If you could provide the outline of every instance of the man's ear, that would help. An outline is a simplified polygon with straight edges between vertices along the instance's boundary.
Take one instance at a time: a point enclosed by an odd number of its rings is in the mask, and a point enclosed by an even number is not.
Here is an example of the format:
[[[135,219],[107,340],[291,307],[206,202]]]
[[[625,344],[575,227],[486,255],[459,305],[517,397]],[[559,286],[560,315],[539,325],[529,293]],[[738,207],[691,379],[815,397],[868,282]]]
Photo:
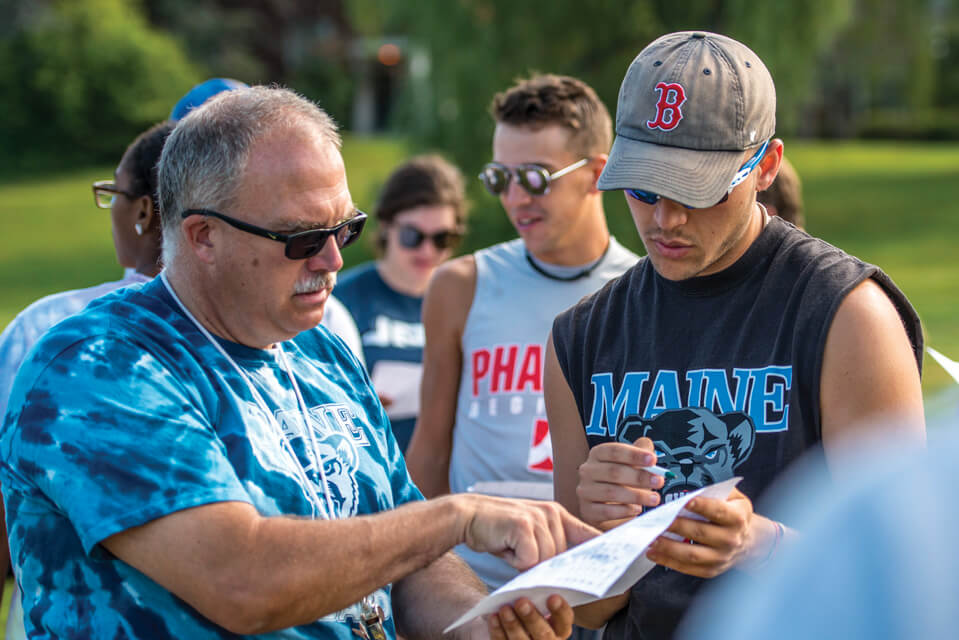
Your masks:
[[[771,186],[780,168],[782,161],[784,146],[781,139],[770,139],[766,152],[758,166],[758,177],[756,185],[756,191],[763,191]]]
[[[215,261],[214,250],[214,233],[207,217],[200,215],[192,215],[183,219],[181,223],[181,230],[188,249],[193,252],[201,262],[211,264]]]
[[[597,154],[592,157],[589,164],[587,166],[592,173],[592,183],[589,193],[595,193],[600,192],[597,185],[598,180],[608,160],[608,154]]]

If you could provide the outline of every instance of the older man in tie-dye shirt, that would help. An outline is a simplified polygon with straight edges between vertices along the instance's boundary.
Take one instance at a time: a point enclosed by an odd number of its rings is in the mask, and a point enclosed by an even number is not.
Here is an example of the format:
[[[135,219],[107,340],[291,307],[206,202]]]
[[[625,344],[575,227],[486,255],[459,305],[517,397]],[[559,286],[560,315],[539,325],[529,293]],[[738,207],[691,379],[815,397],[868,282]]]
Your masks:
[[[481,583],[449,550],[458,543],[501,555],[523,569],[595,533],[554,503],[534,505],[477,496],[456,496],[425,502],[410,479],[383,410],[361,366],[342,341],[318,325],[342,260],[340,249],[358,236],[365,217],[351,202],[335,125],[321,109],[288,90],[258,87],[223,93],[181,120],[167,142],[159,165],[165,271],[153,281],[110,294],[51,330],[33,349],[16,378],[0,436],[0,469],[12,555],[23,596],[27,635],[38,638],[215,638],[265,634],[275,638],[433,637],[485,594]],[[489,620],[460,630],[463,635],[551,638],[568,635],[573,615],[568,603],[552,597],[547,618],[524,602]]]

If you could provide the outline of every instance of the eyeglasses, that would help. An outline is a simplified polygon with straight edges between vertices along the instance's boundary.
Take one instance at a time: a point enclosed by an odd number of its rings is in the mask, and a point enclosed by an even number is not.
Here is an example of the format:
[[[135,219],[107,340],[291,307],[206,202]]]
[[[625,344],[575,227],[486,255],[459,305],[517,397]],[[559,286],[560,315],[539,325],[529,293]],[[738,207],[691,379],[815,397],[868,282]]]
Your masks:
[[[96,206],[99,208],[107,209],[111,208],[116,194],[120,194],[132,199],[140,197],[136,195],[118,188],[113,180],[101,180],[93,183],[92,188]]]
[[[745,180],[762,159],[768,146],[768,139],[761,146],[758,150],[737,172],[734,176],[726,193],[721,199],[712,206],[717,206],[727,201],[730,193],[737,186]],[[651,192],[638,189],[625,189],[626,193],[633,198],[647,204],[654,205],[662,196]],[[698,208],[686,205],[682,205],[686,208],[691,210]]]
[[[424,240],[429,240],[438,251],[454,248],[459,244],[463,236],[461,232],[454,230],[447,230],[441,231],[431,234],[425,233],[416,227],[408,225],[403,225],[398,227],[398,240],[400,245],[409,249],[413,249],[417,248],[422,244]]]
[[[547,168],[541,165],[531,163],[521,164],[514,168],[495,162],[487,163],[478,176],[490,194],[498,197],[508,189],[511,180],[514,176],[519,184],[532,196],[541,196],[549,192],[551,182],[589,163],[589,158],[584,158],[551,174]]]
[[[199,215],[217,218],[242,231],[280,242],[285,243],[285,256],[292,260],[299,260],[311,257],[321,251],[329,237],[334,237],[339,248],[346,247],[358,238],[365,224],[368,215],[358,209],[355,216],[333,227],[313,229],[289,234],[274,232],[242,221],[209,209],[189,209],[180,214],[183,219],[193,215]]]

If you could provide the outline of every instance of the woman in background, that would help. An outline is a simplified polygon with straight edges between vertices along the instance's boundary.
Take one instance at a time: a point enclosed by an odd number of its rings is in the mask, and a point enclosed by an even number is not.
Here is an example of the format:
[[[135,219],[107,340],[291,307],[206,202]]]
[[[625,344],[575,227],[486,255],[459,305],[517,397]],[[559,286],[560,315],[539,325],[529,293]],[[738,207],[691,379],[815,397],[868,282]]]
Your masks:
[[[167,121],[155,125],[138,136],[125,151],[114,173],[114,179],[93,182],[93,196],[97,207],[110,210],[112,234],[117,260],[125,269],[124,278],[87,288],[67,291],[46,296],[28,306],[9,324],[0,336],[0,423],[5,413],[14,377],[30,348],[54,324],[80,311],[92,300],[121,287],[151,280],[160,270],[161,240],[160,210],[157,195],[157,165],[165,140],[173,129],[174,123]],[[15,590],[6,627],[6,639],[24,638],[19,588]],[[3,526],[0,553],[0,568],[4,577],[10,564],[7,543],[7,529]],[[4,586],[0,582],[0,595]]]
[[[425,338],[421,317],[422,300],[431,276],[440,264],[451,257],[465,230],[466,206],[463,177],[457,168],[438,155],[416,156],[396,169],[386,181],[373,214],[378,226],[377,243],[380,257],[376,261],[360,265],[343,273],[335,289],[336,294],[352,314],[361,334],[363,354],[374,385],[390,417],[392,430],[403,452],[411,437],[419,405],[419,385],[422,369],[422,355]]]
[[[131,284],[148,281],[160,271],[161,231],[158,202],[156,196],[156,165],[166,139],[174,125],[168,121],[155,125],[138,136],[130,145],[122,157],[112,179],[93,182],[93,193],[96,206],[110,210],[112,234],[117,260],[125,269],[124,278],[91,287],[52,294],[33,303],[16,316],[0,336],[0,415],[5,413],[13,379],[27,352],[45,331],[61,320],[82,310],[90,301],[115,289]]]

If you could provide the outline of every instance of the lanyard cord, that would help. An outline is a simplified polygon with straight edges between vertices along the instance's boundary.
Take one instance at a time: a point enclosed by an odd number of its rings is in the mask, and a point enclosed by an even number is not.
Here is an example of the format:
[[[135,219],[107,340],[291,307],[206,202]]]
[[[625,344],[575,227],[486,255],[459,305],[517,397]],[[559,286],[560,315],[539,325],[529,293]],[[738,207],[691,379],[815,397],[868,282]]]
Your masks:
[[[165,271],[160,273],[160,279],[170,295],[189,320],[193,323],[212,345],[232,366],[244,381],[258,406],[266,416],[271,425],[281,436],[285,449],[294,461],[294,466],[304,484],[304,491],[308,486],[313,496],[309,497],[313,518],[317,518],[316,506],[318,502],[324,505],[328,519],[335,519],[337,515],[333,508],[327,485],[324,467],[318,452],[318,445],[311,427],[309,415],[306,405],[288,362],[287,357],[280,343],[277,343],[280,365],[287,375],[294,390],[302,420],[305,438],[309,440],[312,455],[322,483],[323,493],[322,501],[315,488],[315,484],[308,477],[293,449],[291,441],[277,421],[269,407],[253,383],[248,373],[241,368],[212,335],[193,315],[180,300],[170,284]]]
[[[257,404],[267,417],[272,427],[279,432],[288,453],[294,461],[294,466],[304,484],[304,490],[309,487],[314,498],[309,498],[313,519],[317,518],[316,503],[321,501],[315,487],[315,483],[311,482],[296,455],[291,442],[279,424],[260,393],[253,384],[248,373],[241,368],[212,335],[193,315],[180,300],[167,279],[166,272],[162,271],[159,277],[168,292],[183,312],[217,350],[235,369],[247,385]],[[339,515],[334,511],[323,465],[318,452],[318,445],[312,428],[307,407],[281,344],[277,342],[280,364],[288,377],[295,394],[303,422],[303,427],[309,439],[315,464],[318,469],[322,484],[327,519],[336,519]],[[381,610],[376,606],[371,593],[358,602],[364,619],[361,623],[367,628],[379,626],[380,630],[383,617]]]
[[[319,450],[314,431],[310,426],[310,415],[306,404],[288,361],[288,357],[281,345],[277,343],[282,367],[285,371],[293,388],[299,406],[305,433],[309,438],[314,460],[321,479],[323,490],[323,495],[328,516],[331,520],[339,516],[334,511],[330,494],[327,488],[327,481],[322,460],[319,454]]]

